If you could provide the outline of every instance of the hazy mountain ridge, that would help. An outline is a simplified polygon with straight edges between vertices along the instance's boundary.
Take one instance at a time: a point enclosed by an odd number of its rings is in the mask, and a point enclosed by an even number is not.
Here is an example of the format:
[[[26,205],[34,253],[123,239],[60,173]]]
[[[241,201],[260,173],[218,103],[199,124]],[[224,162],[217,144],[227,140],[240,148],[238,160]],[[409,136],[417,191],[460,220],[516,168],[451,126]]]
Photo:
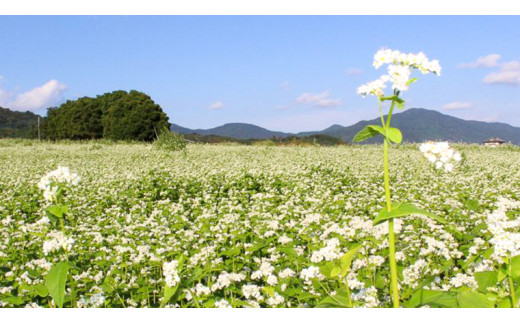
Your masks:
[[[194,133],[204,135],[215,135],[234,138],[241,139],[266,139],[274,137],[286,137],[290,135],[289,133],[271,131],[255,125],[244,123],[228,123],[221,126],[209,129],[189,129],[173,124],[170,128],[172,131],[184,134],[189,134]]]
[[[491,137],[498,137],[508,142],[520,145],[520,127],[515,127],[508,124],[496,122],[470,121],[443,114],[437,111],[420,108],[411,108],[392,116],[392,126],[400,128],[403,133],[403,140],[409,142],[420,142],[428,140],[444,140],[455,142],[480,143]],[[170,130],[185,134],[194,133],[206,135],[218,135],[242,139],[267,139],[273,137],[285,137],[293,135],[300,136],[307,136],[315,134],[324,134],[339,138],[350,143],[355,134],[368,124],[380,124],[380,117],[370,120],[363,120],[349,126],[333,125],[321,131],[315,131],[301,132],[296,134],[273,131],[250,124],[242,123],[229,123],[219,127],[208,129],[189,129],[173,124]],[[380,137],[367,142],[381,141]]]

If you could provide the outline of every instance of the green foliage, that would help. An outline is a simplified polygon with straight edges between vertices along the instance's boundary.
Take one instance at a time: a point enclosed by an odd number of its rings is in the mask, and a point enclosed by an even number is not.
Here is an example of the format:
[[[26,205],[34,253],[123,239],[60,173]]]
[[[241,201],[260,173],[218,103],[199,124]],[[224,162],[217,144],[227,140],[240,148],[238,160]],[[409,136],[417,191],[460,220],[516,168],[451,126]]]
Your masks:
[[[369,125],[364,128],[355,135],[352,141],[355,142],[359,142],[364,141],[379,134],[383,134],[384,132],[382,127],[381,126],[373,125]]]
[[[12,111],[6,108],[0,107],[0,138],[37,138],[37,125],[38,115],[31,112],[26,112]]]
[[[341,267],[341,271],[340,274],[342,277],[346,277],[350,268],[350,266],[354,257],[360,249],[361,249],[362,245],[356,245],[350,250],[346,253],[340,258]]]
[[[474,274],[476,282],[477,280],[478,286],[478,290],[483,293],[486,293],[488,288],[491,287],[495,287],[497,283],[498,279],[498,273],[495,271],[485,271],[481,272],[475,272]]]
[[[63,306],[65,295],[65,290],[68,273],[70,266],[68,262],[61,262],[54,265],[49,271],[45,278],[45,285],[47,288],[56,305],[61,308]]]
[[[377,217],[373,221],[374,225],[382,223],[390,219],[402,217],[412,214],[421,214],[429,217],[441,223],[446,223],[446,221],[442,218],[427,211],[421,209],[411,204],[405,203],[396,204],[390,213],[385,207],[380,211]]]
[[[46,138],[54,140],[59,139],[71,139],[76,140],[95,139],[99,139],[103,137],[103,127],[101,121],[103,113],[102,101],[104,100],[104,96],[100,96],[93,98],[86,97],[75,100],[70,100],[64,103],[59,108],[49,108],[47,112],[47,116],[44,123],[44,133]]]
[[[390,126],[387,130],[387,134],[386,134],[389,140],[395,143],[401,143],[403,137],[401,132],[399,129],[391,127]]]
[[[168,118],[159,105],[155,104],[151,98],[142,92],[132,91],[128,93],[123,91],[119,91],[109,94],[108,98],[104,101],[103,130],[103,137],[108,139],[117,140],[128,140],[153,141],[156,136],[156,129],[169,128]]]
[[[368,125],[356,134],[353,139],[353,142],[359,142],[364,141],[380,134],[384,137],[389,139],[392,142],[397,143],[401,143],[403,137],[400,130],[396,128],[390,127],[386,128],[381,126],[373,125]]]
[[[169,286],[165,284],[163,302],[162,300],[161,307],[164,307],[172,298],[176,293],[181,283],[178,284],[174,286]],[[177,269],[180,273],[182,270],[185,258],[182,254],[178,259],[178,267]]]
[[[153,143],[155,149],[173,152],[174,151],[184,151],[186,148],[186,141],[183,135],[178,133],[172,132],[165,128],[159,134],[157,138]]]
[[[168,117],[156,103],[146,94],[133,90],[129,92],[123,91],[116,91],[98,96],[95,98],[85,97],[73,101],[69,100],[57,108],[49,108],[43,125],[45,137],[52,140],[67,139],[79,140],[90,139],[98,139],[152,141],[155,137],[155,129],[169,128]]]

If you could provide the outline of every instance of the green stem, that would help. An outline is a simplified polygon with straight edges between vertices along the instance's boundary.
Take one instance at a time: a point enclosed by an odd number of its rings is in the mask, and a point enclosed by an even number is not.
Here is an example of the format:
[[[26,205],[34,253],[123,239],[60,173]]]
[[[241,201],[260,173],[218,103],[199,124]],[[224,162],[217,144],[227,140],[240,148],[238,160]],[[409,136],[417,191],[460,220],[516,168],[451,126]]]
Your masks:
[[[393,110],[395,105],[395,101],[392,101],[392,102],[387,119],[386,125],[384,124],[383,123],[383,127],[389,128],[390,126],[390,124],[392,116]]]
[[[383,115],[383,113],[381,105],[382,103],[381,104],[381,100],[379,97],[378,102],[378,104],[380,115],[382,126],[385,127],[385,121]]]
[[[399,308],[399,294],[398,285],[397,268],[395,256],[395,243],[394,222],[392,218],[388,222],[388,232],[389,252],[390,274],[390,289],[392,302],[394,308]],[[389,153],[389,141],[385,136],[384,141],[384,181],[387,210],[390,213],[392,209],[390,188],[388,155]],[[382,126],[388,129],[390,125],[393,110],[395,105],[395,101],[392,101],[389,113],[385,125],[381,110]]]
[[[511,259],[509,256],[508,263],[508,277],[509,289],[513,308],[517,308],[517,302],[514,287],[513,281],[510,272],[511,274]]]
[[[388,223],[388,233],[389,251],[390,273],[391,296],[394,308],[399,308],[399,297],[397,275],[397,269],[395,255],[395,243],[394,224],[393,219],[390,219]],[[389,142],[385,137],[384,144],[384,175],[385,193],[388,213],[392,210],[390,191],[389,176],[388,158]]]
[[[353,302],[352,302],[350,289],[348,285],[348,282],[345,278],[345,285],[347,293],[347,295],[350,309],[351,308],[353,308]]]

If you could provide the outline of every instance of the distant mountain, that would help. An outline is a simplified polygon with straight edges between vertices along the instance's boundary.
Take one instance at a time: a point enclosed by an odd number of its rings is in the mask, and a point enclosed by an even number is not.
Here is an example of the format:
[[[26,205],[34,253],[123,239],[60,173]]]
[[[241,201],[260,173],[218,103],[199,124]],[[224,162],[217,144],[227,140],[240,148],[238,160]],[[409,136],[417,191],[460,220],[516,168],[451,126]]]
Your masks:
[[[507,142],[511,142],[515,144],[520,144],[520,128],[503,123],[495,122],[491,123],[479,121],[469,121],[446,115],[436,111],[419,108],[412,108],[400,113],[396,113],[392,118],[391,125],[400,129],[403,134],[403,141],[412,142],[422,142],[427,140],[475,143],[480,143],[491,137],[498,137]],[[339,127],[333,126],[317,133],[325,134],[342,139],[348,142],[352,141],[355,134],[369,124],[380,124],[380,119],[377,118],[369,121],[361,121],[353,125],[346,127]],[[368,142],[374,142],[378,140],[373,139]]]
[[[420,142],[430,140],[445,140],[455,142],[480,143],[491,137],[498,137],[508,142],[520,145],[520,128],[503,123],[494,122],[470,121],[446,115],[436,111],[419,108],[413,108],[394,114],[392,118],[392,126],[400,128],[403,134],[403,140],[409,142]],[[242,123],[232,123],[206,130],[198,129],[193,130],[175,125],[171,126],[172,131],[188,134],[193,133],[204,135],[216,135],[242,139],[265,139],[274,137],[305,136],[323,134],[342,139],[347,142],[351,142],[355,134],[368,124],[380,124],[380,118],[366,121],[362,121],[350,126],[333,125],[321,131],[302,132],[295,134],[271,131],[254,125]],[[370,139],[367,143],[381,141],[381,139]]]
[[[10,137],[13,138],[37,138],[37,129],[38,115],[31,112],[26,112],[12,111],[6,108],[0,107],[0,138]]]
[[[184,134],[190,134],[194,133],[204,135],[214,135],[234,138],[239,139],[266,139],[274,137],[286,137],[290,135],[288,133],[271,131],[255,125],[243,123],[229,123],[221,126],[205,130],[201,129],[189,129],[173,124],[170,129],[172,131]]]

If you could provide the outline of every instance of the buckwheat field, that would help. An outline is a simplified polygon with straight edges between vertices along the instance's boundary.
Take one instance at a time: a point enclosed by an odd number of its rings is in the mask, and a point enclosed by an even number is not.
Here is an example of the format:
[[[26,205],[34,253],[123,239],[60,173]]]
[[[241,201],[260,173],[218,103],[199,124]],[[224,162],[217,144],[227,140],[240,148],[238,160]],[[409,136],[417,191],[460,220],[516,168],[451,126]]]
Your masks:
[[[147,144],[56,143],[5,140],[0,142],[0,306],[9,307],[391,307],[387,233],[389,222],[373,223],[385,205],[381,145],[351,145],[335,147],[272,147],[221,145],[188,145],[185,152],[164,153]],[[436,167],[416,144],[392,145],[389,167],[393,200],[412,203],[438,217],[443,223],[420,213],[403,217],[393,215],[400,307],[513,307],[520,293],[520,237],[520,149],[509,146],[492,148],[474,145],[452,145],[460,155],[460,162],[446,168]]]

